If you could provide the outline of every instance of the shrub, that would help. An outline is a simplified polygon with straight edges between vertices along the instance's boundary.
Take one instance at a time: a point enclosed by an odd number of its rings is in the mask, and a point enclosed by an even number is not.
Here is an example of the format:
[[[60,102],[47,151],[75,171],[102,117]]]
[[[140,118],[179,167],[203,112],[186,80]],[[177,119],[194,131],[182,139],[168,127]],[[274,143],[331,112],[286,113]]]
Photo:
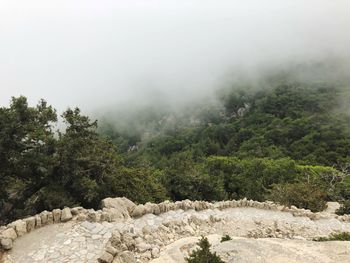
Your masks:
[[[185,259],[187,263],[224,263],[216,253],[211,253],[210,250],[210,246],[211,246],[207,238],[203,237],[202,237],[200,241],[198,242],[199,248],[191,253],[189,257]]]
[[[350,200],[348,200],[344,201],[341,205],[340,208],[336,210],[336,214],[339,215],[350,214]]]
[[[221,238],[221,242],[223,242],[228,241],[233,239],[228,235],[225,235]]]
[[[332,234],[328,237],[322,237],[314,238],[313,241],[320,241],[318,242],[325,241],[350,241],[350,233],[348,232],[343,232],[341,233],[334,233]]]
[[[306,183],[298,182],[300,183],[284,184],[275,184],[269,192],[268,198],[283,205],[289,206],[294,205],[300,208],[310,209],[311,211],[315,212],[324,210],[326,207],[326,199],[327,195],[325,190],[321,186],[314,184]]]

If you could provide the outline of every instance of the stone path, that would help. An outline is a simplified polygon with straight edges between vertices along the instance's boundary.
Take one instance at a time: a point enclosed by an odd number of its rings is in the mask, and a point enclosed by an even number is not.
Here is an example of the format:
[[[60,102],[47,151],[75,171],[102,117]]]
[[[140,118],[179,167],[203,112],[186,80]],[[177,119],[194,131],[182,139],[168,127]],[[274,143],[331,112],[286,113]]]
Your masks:
[[[74,262],[78,263],[85,262],[91,263],[96,261],[98,257],[102,252],[106,244],[111,236],[111,232],[114,226],[108,222],[98,223],[91,223],[86,221],[82,223],[71,222],[51,225],[45,227],[37,230],[20,238],[15,242],[14,247],[10,254],[13,262],[19,263],[38,262],[56,263],[67,262]]]
[[[212,225],[209,230],[211,234],[228,234],[235,236],[267,237],[272,233],[279,233],[281,238],[311,239],[316,236],[324,236],[336,231],[346,231],[350,232],[350,223],[341,222],[333,218],[313,221],[306,217],[294,217],[291,213],[253,208],[230,208],[223,210],[207,210],[201,211],[189,210],[185,211],[181,210],[171,211],[161,214],[157,216],[153,214],[147,214],[137,219],[130,219],[122,223],[93,223],[86,221],[74,221],[45,226],[19,238],[15,241],[13,249],[8,254],[9,258],[4,262],[25,263],[63,263],[67,262],[78,263],[86,262],[89,263],[96,262],[98,258],[104,250],[111,235],[116,229],[120,231],[127,230],[131,232],[138,233],[146,226],[155,229],[169,221],[183,221],[194,216],[203,220],[208,220],[212,217],[224,219]],[[273,228],[273,232],[268,230]]]

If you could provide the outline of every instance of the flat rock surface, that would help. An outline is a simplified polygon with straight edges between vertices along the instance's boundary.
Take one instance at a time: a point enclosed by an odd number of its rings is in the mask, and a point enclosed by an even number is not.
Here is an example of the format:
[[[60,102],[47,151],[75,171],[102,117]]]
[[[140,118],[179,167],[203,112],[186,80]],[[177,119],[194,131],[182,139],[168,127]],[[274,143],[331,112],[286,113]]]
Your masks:
[[[346,263],[350,262],[350,242],[339,241],[323,242],[318,242],[302,240],[296,240],[269,238],[252,239],[237,237],[232,240],[220,243],[221,236],[217,235],[211,235],[207,237],[212,245],[212,251],[216,252],[225,262],[230,263],[320,263]],[[195,248],[199,238],[191,237],[181,239],[167,246],[158,259],[154,259],[151,263],[185,263],[185,258],[190,250]]]

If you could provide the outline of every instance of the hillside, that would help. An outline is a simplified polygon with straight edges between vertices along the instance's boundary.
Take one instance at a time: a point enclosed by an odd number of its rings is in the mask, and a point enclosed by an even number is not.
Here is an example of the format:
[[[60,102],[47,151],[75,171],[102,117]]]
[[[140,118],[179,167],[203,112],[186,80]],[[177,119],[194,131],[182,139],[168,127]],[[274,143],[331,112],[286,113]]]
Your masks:
[[[262,201],[268,199],[286,205],[294,205],[320,212],[328,201],[345,202],[350,199],[350,116],[346,110],[348,94],[345,83],[304,81],[282,75],[266,78],[257,83],[241,82],[233,86],[220,90],[215,98],[194,104],[181,111],[175,111],[152,108],[133,113],[127,123],[120,120],[120,125],[106,117],[99,123],[82,114],[79,108],[69,109],[62,114],[66,129],[56,132],[55,127],[58,122],[58,115],[55,109],[42,100],[34,107],[29,105],[25,97],[13,98],[9,107],[0,107],[0,177],[7,188],[0,188],[0,222],[5,223],[16,218],[59,207],[81,205],[88,208],[97,208],[100,200],[109,196],[124,196],[138,203],[159,202],[168,199],[176,201],[185,199],[213,201],[246,198]]]

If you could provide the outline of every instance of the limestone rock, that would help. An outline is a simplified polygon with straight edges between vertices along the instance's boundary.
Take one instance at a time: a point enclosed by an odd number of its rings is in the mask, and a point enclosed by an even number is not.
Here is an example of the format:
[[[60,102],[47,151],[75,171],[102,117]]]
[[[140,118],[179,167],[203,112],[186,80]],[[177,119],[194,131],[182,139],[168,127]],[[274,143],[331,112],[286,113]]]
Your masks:
[[[141,204],[141,205],[136,206],[132,211],[131,213],[132,217],[133,217],[137,218],[142,216],[146,213],[146,209],[144,205]]]
[[[135,257],[133,253],[129,251],[125,251],[121,253],[119,257],[120,257],[122,263],[136,263],[136,261]]]
[[[110,253],[106,252],[104,252],[98,260],[99,263],[110,263],[112,262],[114,258]]]
[[[136,247],[138,251],[142,253],[152,249],[151,245],[143,242],[138,244],[137,243]]]
[[[59,222],[61,218],[61,209],[55,209],[52,211],[53,217],[54,222]]]
[[[92,210],[88,212],[87,216],[87,220],[91,222],[97,222],[98,220],[98,216],[96,211]]]
[[[73,216],[79,215],[81,213],[85,210],[83,207],[75,207],[71,209],[71,212]]]
[[[1,244],[0,248],[1,247],[6,250],[8,250],[12,249],[13,245],[13,242],[11,238],[4,238],[2,239],[1,240]]]
[[[151,253],[152,257],[155,258],[159,257],[160,251],[158,247],[153,247]]]
[[[47,224],[53,224],[54,222],[53,213],[52,212],[48,212],[47,215]]]
[[[70,209],[71,208],[67,208],[67,207],[63,209],[61,213],[61,220],[62,222],[66,222],[72,219],[72,215]]]
[[[48,220],[48,211],[44,211],[40,213],[41,223],[43,225],[47,224]]]
[[[101,201],[101,207],[104,208],[108,208],[106,209],[112,208],[124,210],[125,209],[129,212],[136,206],[133,202],[128,199],[124,197],[120,198],[106,198]]]
[[[122,242],[126,245],[129,250],[134,250],[136,243],[136,241],[135,241],[130,233],[124,233],[122,236]]]
[[[23,220],[17,220],[12,223],[8,225],[14,228],[16,232],[18,237],[22,236],[27,233],[27,225],[25,221]]]
[[[30,232],[35,229],[36,223],[36,218],[34,217],[30,217],[25,219],[26,224],[27,232]]]
[[[107,246],[106,251],[106,252],[110,253],[113,257],[117,255],[116,254],[118,253],[118,250],[115,248],[111,246]]]
[[[6,239],[7,238],[14,240],[17,238],[17,234],[15,230],[13,230],[15,229],[11,227],[7,229],[0,233],[0,236]]]

